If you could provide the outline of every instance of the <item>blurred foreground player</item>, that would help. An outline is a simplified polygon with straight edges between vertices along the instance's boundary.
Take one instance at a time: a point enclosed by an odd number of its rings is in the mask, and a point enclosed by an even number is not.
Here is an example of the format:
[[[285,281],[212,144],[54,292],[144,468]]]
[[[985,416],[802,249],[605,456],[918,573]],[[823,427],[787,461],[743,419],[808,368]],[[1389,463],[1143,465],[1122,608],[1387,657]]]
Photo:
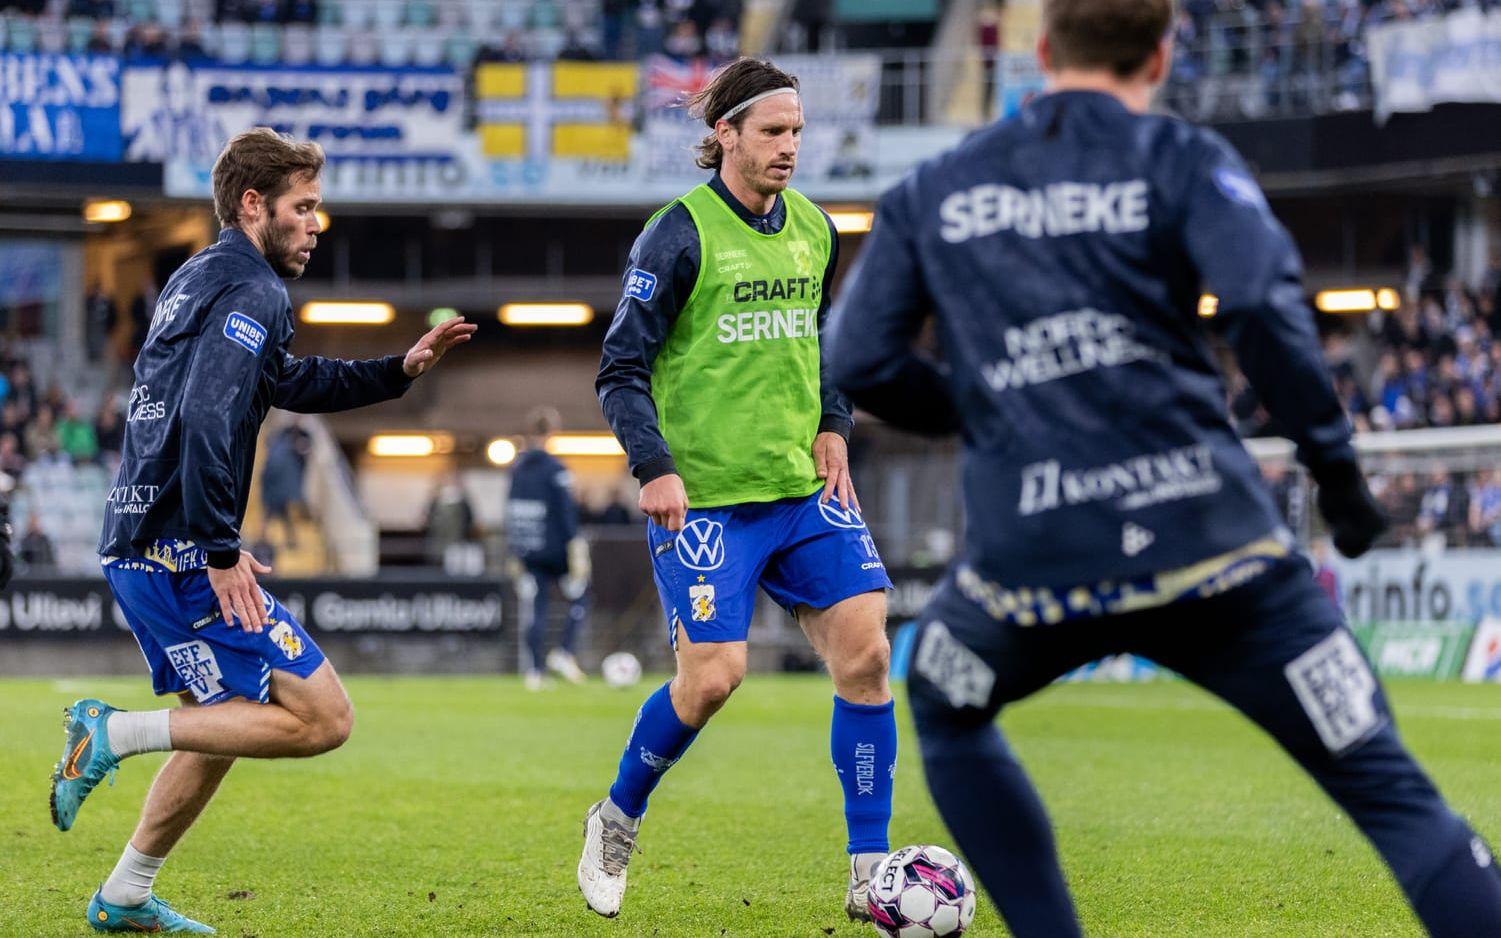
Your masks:
[[[1446,804],[1398,738],[1384,693],[1335,607],[1293,553],[1267,490],[1227,418],[1224,391],[1195,310],[1202,291],[1220,298],[1213,323],[1319,485],[1319,505],[1343,554],[1367,551],[1385,525],[1364,483],[1303,297],[1299,257],[1239,159],[1218,136],[1147,112],[1151,94],[1169,72],[1171,0],[1048,0],[1039,52],[1051,93],[922,166],[882,199],[874,230],[830,325],[835,380],[857,404],[904,428],[965,439],[966,548],[922,615],[909,689],[929,784],[946,823],[1016,936],[1080,935],[1043,806],[993,721],[1000,709],[1100,656],[1129,652],[1152,658],[1220,696],[1272,735],[1354,820],[1386,860],[1420,919],[1434,936],[1501,936],[1501,881],[1488,846]],[[916,353],[912,342],[932,311],[947,371]]]
[[[305,413],[345,410],[398,397],[452,347],[468,340],[475,327],[455,318],[429,331],[404,355],[357,362],[295,357],[288,351],[294,327],[284,280],[300,277],[316,244],[323,152],[316,144],[292,142],[261,128],[231,139],[212,170],[216,214],[223,228],[218,241],[186,262],[164,287],[136,367],[122,461],[107,500],[100,550],[105,577],[149,664],[155,693],[180,695],[180,709],[124,712],[95,699],[80,700],[67,710],[65,749],[52,777],[51,808],[56,827],[69,830],[84,799],[124,758],[141,752],[174,750],[151,786],[140,821],[119,862],[88,906],[88,922],[96,930],[212,933],[213,929],[180,915],[152,894],[153,882],[166,857],[204,808],[236,758],[313,756],[341,746],[351,730],[353,708],[331,664],[289,611],[257,584],[255,576],[271,572],[239,547],[260,424],[272,406]]]
[[[589,555],[587,543],[579,535],[578,506],[572,491],[572,477],[564,465],[546,450],[546,441],[561,428],[561,417],[554,408],[542,407],[527,415],[528,443],[512,464],[506,511],[506,541],[517,567],[513,572],[525,648],[525,687],[534,691],[545,688],[545,671],[550,668],[574,684],[585,680],[576,658],[577,641],[588,614]],[[558,589],[568,602],[567,620],[559,647],[546,651],[546,630],[552,590]]]
[[[627,865],[650,793],[746,675],[748,631],[758,585],[793,615],[828,666],[835,687],[830,746],[844,796],[850,868],[844,906],[852,918],[869,918],[865,900],[871,870],[886,852],[897,739],[889,685],[884,592],[891,585],[859,510],[848,468],[849,405],[825,377],[818,331],[827,309],[824,287],[835,267],[836,234],[827,215],[790,186],[804,121],[796,79],[763,62],[742,58],[723,69],[693,102],[712,132],[700,145],[698,164],[716,175],[654,215],[633,248],[620,303],[607,336],[597,385],[603,409],[639,481],[653,571],[677,660],[677,675],[642,704],[608,796],[589,809],[577,881],[592,910],[610,917],[618,913],[626,885]]]

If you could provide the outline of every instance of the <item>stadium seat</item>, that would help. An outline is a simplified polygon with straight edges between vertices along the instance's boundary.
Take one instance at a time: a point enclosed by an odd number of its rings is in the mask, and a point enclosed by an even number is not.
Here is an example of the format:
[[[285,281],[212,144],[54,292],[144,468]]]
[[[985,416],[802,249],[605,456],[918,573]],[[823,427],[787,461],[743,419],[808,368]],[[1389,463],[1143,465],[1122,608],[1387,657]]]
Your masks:
[[[39,21],[37,27],[37,41],[38,47],[42,52],[58,54],[65,52],[67,43],[67,34],[63,23],[58,19],[47,17]]]
[[[374,13],[374,24],[378,30],[385,31],[395,30],[400,27],[404,13],[404,0],[372,0]]]
[[[493,0],[460,0],[459,8],[463,10],[463,15],[469,27],[476,34],[482,34],[494,26],[497,20],[498,6]]]
[[[518,30],[523,30],[527,28],[529,9],[529,0],[497,0],[495,15],[495,25],[505,31]]]
[[[73,54],[85,54],[93,32],[94,20],[84,17],[72,17],[67,22],[67,50]]]
[[[448,64],[457,69],[464,70],[470,67],[478,50],[479,41],[472,36],[464,33],[455,33],[447,36],[445,57]]]
[[[170,29],[177,29],[184,21],[185,13],[183,0],[157,0],[157,14],[161,24]]]
[[[430,28],[437,22],[437,12],[431,0],[408,0],[405,11],[405,21],[407,26],[417,28]]]
[[[272,65],[281,61],[282,51],[282,29],[276,24],[266,23],[264,24],[254,24],[251,29],[251,59],[255,64]]]
[[[348,32],[347,37],[347,49],[345,61],[350,65],[367,65],[374,64],[379,56],[379,46],[375,35],[368,32]]]
[[[128,0],[124,5],[125,11],[125,17],[130,23],[135,24],[157,21],[157,8],[153,0]]]
[[[375,13],[373,0],[342,0],[342,17],[343,25],[352,30],[367,30],[373,27],[375,19]]]
[[[303,24],[288,24],[283,28],[281,62],[290,65],[304,65],[313,60],[315,47],[312,28]]]
[[[414,37],[412,49],[412,64],[425,67],[433,67],[443,64],[445,59],[445,36],[439,31],[424,31],[419,33]]]
[[[381,64],[390,67],[398,67],[410,64],[413,50],[412,37],[404,31],[394,31],[380,36],[379,58]]]
[[[17,53],[29,53],[35,51],[37,39],[35,22],[28,18],[15,17],[9,18],[7,34],[7,47],[9,51]]]
[[[220,59],[229,64],[238,64],[246,62],[251,57],[251,33],[247,24],[232,22],[220,23],[218,55]]]
[[[334,25],[322,25],[317,28],[314,40],[315,49],[314,58],[318,64],[328,66],[338,65],[345,62],[348,54],[348,34],[341,28]]]

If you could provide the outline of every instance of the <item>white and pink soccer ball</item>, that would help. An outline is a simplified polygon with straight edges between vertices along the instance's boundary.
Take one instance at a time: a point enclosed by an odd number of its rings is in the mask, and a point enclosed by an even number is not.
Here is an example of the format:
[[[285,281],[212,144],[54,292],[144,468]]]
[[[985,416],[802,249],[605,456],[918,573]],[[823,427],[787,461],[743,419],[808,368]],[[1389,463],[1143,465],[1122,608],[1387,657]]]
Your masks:
[[[972,922],[976,907],[976,893],[971,874],[953,853],[942,847],[930,845],[903,847],[883,859],[872,874],[868,902],[877,932],[890,938],[938,938],[961,935]]]

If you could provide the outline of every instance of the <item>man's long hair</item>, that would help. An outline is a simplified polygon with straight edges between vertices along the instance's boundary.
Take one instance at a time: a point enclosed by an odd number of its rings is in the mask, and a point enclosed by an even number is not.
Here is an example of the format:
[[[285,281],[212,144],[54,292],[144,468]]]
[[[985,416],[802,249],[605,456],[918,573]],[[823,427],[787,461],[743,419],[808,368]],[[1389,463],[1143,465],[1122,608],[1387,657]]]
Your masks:
[[[723,162],[723,150],[714,131],[718,121],[731,109],[757,95],[781,88],[799,88],[798,79],[763,60],[743,57],[722,68],[703,89],[689,99],[689,115],[704,120],[710,131],[695,148],[697,165],[704,169],[719,169]],[[747,115],[748,109],[731,117],[728,122],[738,130]]]

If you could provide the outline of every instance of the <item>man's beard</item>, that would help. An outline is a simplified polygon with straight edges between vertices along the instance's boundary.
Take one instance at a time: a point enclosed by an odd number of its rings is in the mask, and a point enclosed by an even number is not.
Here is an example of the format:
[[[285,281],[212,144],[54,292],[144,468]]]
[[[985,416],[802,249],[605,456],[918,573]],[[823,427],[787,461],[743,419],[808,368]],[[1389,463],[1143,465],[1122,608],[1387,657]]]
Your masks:
[[[292,266],[295,253],[292,249],[292,236],[275,223],[275,218],[273,214],[268,216],[261,237],[264,256],[278,276],[284,279],[299,279],[304,270]]]

